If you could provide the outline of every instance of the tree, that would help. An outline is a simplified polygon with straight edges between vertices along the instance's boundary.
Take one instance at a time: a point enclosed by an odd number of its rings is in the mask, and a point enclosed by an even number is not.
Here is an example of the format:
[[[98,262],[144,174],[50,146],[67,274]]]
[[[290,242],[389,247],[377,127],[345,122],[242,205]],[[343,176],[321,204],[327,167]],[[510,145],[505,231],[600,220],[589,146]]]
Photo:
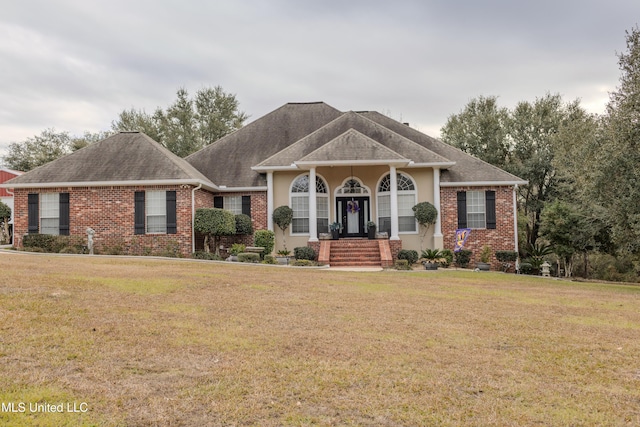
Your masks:
[[[6,204],[0,201],[0,222],[1,226],[0,233],[1,234],[0,238],[0,242],[4,243],[11,241],[11,237],[9,227],[9,223],[11,216],[11,208]]]
[[[436,208],[431,203],[427,202],[421,202],[412,207],[414,215],[420,226],[424,230],[421,235],[420,242],[420,250],[422,251],[423,240],[428,230],[428,227],[435,224],[437,217],[438,213]]]
[[[196,210],[194,221],[194,229],[204,235],[204,247],[206,252],[210,252],[211,237],[213,240],[213,245],[215,248],[215,254],[220,257],[219,246],[219,241],[221,236],[232,235],[236,233],[236,225],[234,213],[223,209],[213,208],[200,208]]]
[[[283,236],[283,245],[285,251],[286,249],[285,231],[291,223],[293,219],[294,211],[288,206],[284,205],[275,209],[273,213],[273,220],[278,226],[282,230]]]
[[[70,136],[68,132],[56,132],[55,129],[46,129],[39,135],[28,138],[24,141],[11,143],[8,148],[8,152],[3,158],[3,162],[10,168],[26,172],[79,149],[106,137],[110,133],[104,132],[95,133],[85,132],[83,136]]]
[[[245,113],[238,110],[239,104],[235,95],[226,93],[219,85],[213,88],[204,88],[196,92],[195,97],[191,98],[187,90],[181,87],[176,93],[177,99],[165,110],[157,108],[152,116],[142,110],[131,109],[122,111],[116,121],[112,122],[112,129],[116,131],[139,131],[145,133],[180,157],[184,157],[212,143],[233,131],[242,127],[248,117]]]
[[[574,256],[581,253],[587,261],[588,251],[596,248],[596,237],[599,232],[599,221],[591,219],[587,210],[578,206],[557,200],[547,205],[543,210],[541,216],[540,234],[551,243],[554,253],[563,261],[565,272],[565,277],[570,277],[572,273]],[[585,271],[587,264],[585,261]]]
[[[508,109],[497,106],[497,97],[493,96],[485,97],[481,96],[471,100],[459,114],[450,116],[441,131],[441,136],[443,141],[498,167],[504,167],[509,151],[508,127],[510,115]]]
[[[640,30],[637,26],[626,33],[626,41],[627,51],[618,55],[618,62],[621,73],[619,86],[610,95],[605,114],[603,136],[600,147],[596,151],[600,167],[592,183],[597,192],[597,202],[607,208],[612,227],[612,238],[622,252],[640,254],[640,181],[640,119]]]

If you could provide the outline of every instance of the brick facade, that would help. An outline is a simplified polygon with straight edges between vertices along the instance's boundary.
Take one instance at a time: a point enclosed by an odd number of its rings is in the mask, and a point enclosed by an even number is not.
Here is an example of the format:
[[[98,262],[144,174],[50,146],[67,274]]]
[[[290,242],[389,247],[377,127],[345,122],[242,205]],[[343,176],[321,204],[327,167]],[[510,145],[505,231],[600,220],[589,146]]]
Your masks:
[[[96,253],[116,253],[136,255],[149,255],[177,251],[183,256],[187,256],[191,253],[192,241],[191,200],[192,186],[134,186],[130,187],[73,187],[37,189],[15,189],[15,247],[22,247],[23,236],[28,232],[28,194],[61,193],[69,193],[69,204],[70,236],[78,238],[86,244],[88,226],[95,230],[94,247]],[[134,192],[147,190],[176,190],[176,210],[177,230],[176,234],[134,234]],[[207,199],[206,192],[198,190],[195,199]]]
[[[497,250],[515,251],[513,187],[493,186],[486,187],[441,187],[441,224],[446,248],[453,249],[455,238],[455,231],[458,227],[457,200],[457,192],[462,191],[481,191],[492,190],[496,192],[496,229],[472,229],[464,248],[473,251],[470,267],[479,261],[479,255],[484,245],[489,245],[494,255]],[[500,270],[500,263],[492,255],[491,266],[492,270]]]

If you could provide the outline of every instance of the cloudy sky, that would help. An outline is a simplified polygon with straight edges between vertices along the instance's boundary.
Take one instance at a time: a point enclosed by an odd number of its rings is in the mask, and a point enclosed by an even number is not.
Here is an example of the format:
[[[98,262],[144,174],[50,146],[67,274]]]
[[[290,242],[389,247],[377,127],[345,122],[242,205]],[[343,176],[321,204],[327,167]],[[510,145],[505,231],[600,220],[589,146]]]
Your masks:
[[[120,111],[133,107],[151,112],[172,103],[177,89],[184,86],[191,94],[203,87],[222,86],[225,91],[236,95],[242,109],[254,120],[288,102],[324,101],[341,110],[376,110],[437,137],[448,116],[459,112],[472,97],[496,95],[502,105],[510,108],[521,100],[532,101],[548,92],[561,94],[567,101],[579,98],[586,109],[596,113],[603,112],[609,93],[617,87],[619,75],[616,53],[625,52],[625,33],[640,22],[640,0],[542,0],[536,1],[356,0],[237,0],[233,1],[155,0],[4,0],[0,17],[0,156],[9,143],[23,140],[50,128],[79,135],[108,129]]]

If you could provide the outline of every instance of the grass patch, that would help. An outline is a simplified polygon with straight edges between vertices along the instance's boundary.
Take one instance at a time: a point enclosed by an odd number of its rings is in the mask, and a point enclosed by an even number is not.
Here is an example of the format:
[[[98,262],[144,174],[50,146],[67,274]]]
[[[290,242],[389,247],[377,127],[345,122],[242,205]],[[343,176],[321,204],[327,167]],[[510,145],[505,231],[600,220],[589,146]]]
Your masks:
[[[569,282],[494,273],[483,274],[464,271],[359,273],[325,270],[289,269],[166,260],[90,257],[61,257],[1,252],[0,259],[11,267],[0,270],[0,402],[88,403],[87,413],[0,413],[0,422],[9,425],[262,425],[629,425],[640,424],[640,287]]]

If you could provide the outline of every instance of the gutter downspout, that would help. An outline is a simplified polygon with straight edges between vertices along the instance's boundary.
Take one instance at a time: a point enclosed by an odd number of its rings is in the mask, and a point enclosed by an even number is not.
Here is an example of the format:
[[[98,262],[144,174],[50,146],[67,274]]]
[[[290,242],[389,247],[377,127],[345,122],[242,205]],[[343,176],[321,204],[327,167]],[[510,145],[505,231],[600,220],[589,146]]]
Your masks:
[[[202,184],[201,182],[198,186],[193,188],[192,191],[191,199],[192,221],[192,253],[195,253],[195,227],[194,223],[195,219],[195,191],[200,189],[202,188]]]

